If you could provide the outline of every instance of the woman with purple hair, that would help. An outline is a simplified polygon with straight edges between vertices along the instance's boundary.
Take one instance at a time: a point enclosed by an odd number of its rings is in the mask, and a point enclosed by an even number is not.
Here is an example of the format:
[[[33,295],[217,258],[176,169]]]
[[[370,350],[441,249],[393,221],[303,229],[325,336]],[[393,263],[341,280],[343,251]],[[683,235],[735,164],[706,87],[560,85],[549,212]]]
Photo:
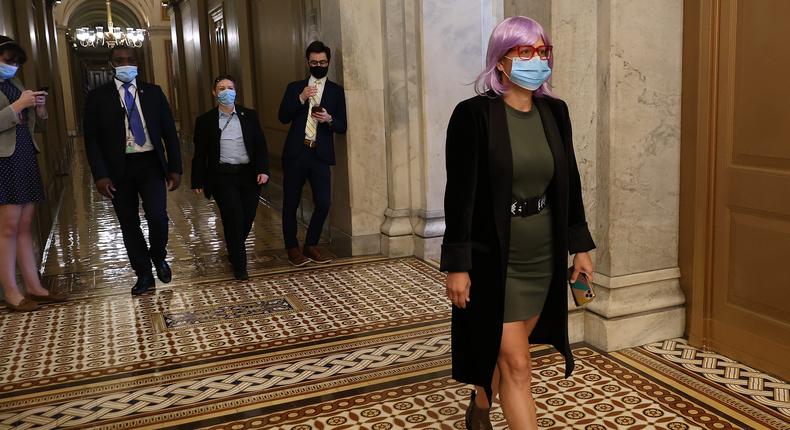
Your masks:
[[[452,114],[447,131],[446,156],[447,182],[445,196],[446,229],[442,246],[441,269],[447,272],[446,291],[453,304],[452,323],[453,379],[476,385],[466,415],[467,429],[492,429],[489,417],[490,401],[498,393],[510,430],[537,429],[536,407],[530,391],[531,373],[530,344],[549,343],[565,356],[565,377],[573,370],[573,358],[568,339],[567,256],[574,254],[571,282],[581,275],[592,279],[593,267],[588,252],[595,247],[585,219],[580,179],[574,153],[567,104],[552,94],[547,82],[553,68],[552,45],[540,24],[528,17],[510,17],[496,26],[489,40],[486,67],[476,80],[477,96],[459,103]]]

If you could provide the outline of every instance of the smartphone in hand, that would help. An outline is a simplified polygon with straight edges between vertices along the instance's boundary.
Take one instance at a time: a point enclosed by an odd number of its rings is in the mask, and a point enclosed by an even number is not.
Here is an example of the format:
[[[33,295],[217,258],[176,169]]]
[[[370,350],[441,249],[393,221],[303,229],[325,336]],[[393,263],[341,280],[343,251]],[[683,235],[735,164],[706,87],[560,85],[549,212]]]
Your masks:
[[[572,267],[568,269],[568,280],[574,301],[577,306],[582,306],[592,301],[596,297],[586,273],[582,272],[579,274],[575,282],[571,283],[569,282],[575,268]]]

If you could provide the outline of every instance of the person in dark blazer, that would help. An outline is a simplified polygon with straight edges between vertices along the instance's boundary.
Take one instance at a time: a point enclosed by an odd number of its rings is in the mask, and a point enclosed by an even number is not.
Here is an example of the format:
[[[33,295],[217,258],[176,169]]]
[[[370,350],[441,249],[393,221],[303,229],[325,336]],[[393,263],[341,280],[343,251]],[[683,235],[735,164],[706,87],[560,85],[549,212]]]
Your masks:
[[[132,295],[139,295],[155,287],[151,266],[153,262],[158,278],[165,283],[171,282],[172,272],[165,259],[168,236],[168,223],[166,190],[175,191],[181,182],[182,166],[179,138],[167,99],[159,86],[137,80],[137,62],[134,48],[116,44],[110,51],[110,61],[115,73],[112,81],[91,91],[87,98],[84,113],[83,124],[86,153],[98,193],[111,200],[120,224],[124,242],[131,265],[138,278],[132,289]],[[141,198],[149,230],[148,245],[140,228],[139,208]]]
[[[551,43],[539,24],[528,17],[510,17],[494,28],[489,44],[486,67],[477,80],[478,96],[458,103],[452,115],[447,130],[446,155],[447,181],[445,195],[446,228],[441,253],[441,270],[448,272],[446,283],[447,294],[452,302],[452,343],[453,379],[476,386],[467,411],[466,424],[469,429],[490,429],[489,411],[490,401],[497,391],[510,429],[537,428],[536,408],[530,391],[531,375],[530,343],[550,343],[565,356],[565,372],[568,377],[573,369],[573,359],[568,339],[567,260],[569,253],[574,254],[572,280],[582,275],[592,279],[593,268],[589,252],[595,247],[585,219],[580,179],[574,152],[567,104],[553,96],[546,82],[553,66]]]
[[[282,214],[283,234],[289,262],[295,266],[301,266],[311,261],[318,263],[328,263],[332,259],[321,252],[317,246],[324,223],[329,212],[331,198],[330,167],[335,164],[334,143],[334,133],[344,134],[346,130],[346,111],[344,89],[326,78],[331,57],[331,49],[318,40],[307,46],[306,57],[310,72],[310,78],[290,83],[287,87],[279,109],[279,121],[290,125],[283,151],[283,205]],[[297,233],[296,215],[305,181],[310,181],[315,208],[309,224],[303,251],[298,248]]]
[[[199,117],[195,120],[194,135],[195,150],[192,162],[192,189],[197,193],[204,193],[207,198],[214,198],[220,210],[226,244],[235,279],[248,280],[246,248],[245,243],[253,224],[258,204],[261,188],[269,179],[269,167],[267,145],[256,111],[236,104],[236,81],[231,75],[221,75],[214,80],[213,94],[219,105]]]

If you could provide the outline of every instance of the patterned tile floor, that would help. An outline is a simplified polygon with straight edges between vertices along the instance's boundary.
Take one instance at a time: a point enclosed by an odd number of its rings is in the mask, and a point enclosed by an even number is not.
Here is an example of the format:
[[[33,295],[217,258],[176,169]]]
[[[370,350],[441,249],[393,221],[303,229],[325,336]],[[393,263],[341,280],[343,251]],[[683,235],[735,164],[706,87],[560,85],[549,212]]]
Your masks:
[[[133,298],[128,293],[129,272],[108,204],[76,189],[88,185],[84,176],[75,182],[74,199],[65,202],[46,264],[45,277],[54,288],[70,291],[74,300],[27,314],[0,313],[0,429],[104,428],[109,429],[281,429],[285,430],[342,429],[462,429],[469,388],[450,379],[449,305],[443,295],[443,276],[432,264],[413,258],[341,258],[329,266],[292,269],[283,264],[277,214],[262,207],[251,241],[256,253],[250,281],[236,282],[229,277],[216,227],[216,216],[206,200],[182,191],[170,195],[174,282],[150,295]],[[673,340],[607,354],[585,345],[574,345],[578,365],[571,379],[562,379],[562,358],[547,346],[534,347],[534,392],[543,429],[790,429],[790,385],[718,355],[692,348],[682,340]],[[507,428],[501,410],[496,406],[490,415],[497,429]]]

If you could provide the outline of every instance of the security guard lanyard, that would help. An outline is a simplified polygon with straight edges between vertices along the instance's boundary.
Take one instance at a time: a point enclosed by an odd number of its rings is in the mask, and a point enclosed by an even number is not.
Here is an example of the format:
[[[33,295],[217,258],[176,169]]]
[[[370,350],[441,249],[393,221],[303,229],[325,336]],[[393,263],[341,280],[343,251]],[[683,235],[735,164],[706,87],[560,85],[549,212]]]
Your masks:
[[[228,126],[233,117],[236,113],[234,110],[230,115],[226,121],[226,122],[222,128],[220,134],[222,134]]]

